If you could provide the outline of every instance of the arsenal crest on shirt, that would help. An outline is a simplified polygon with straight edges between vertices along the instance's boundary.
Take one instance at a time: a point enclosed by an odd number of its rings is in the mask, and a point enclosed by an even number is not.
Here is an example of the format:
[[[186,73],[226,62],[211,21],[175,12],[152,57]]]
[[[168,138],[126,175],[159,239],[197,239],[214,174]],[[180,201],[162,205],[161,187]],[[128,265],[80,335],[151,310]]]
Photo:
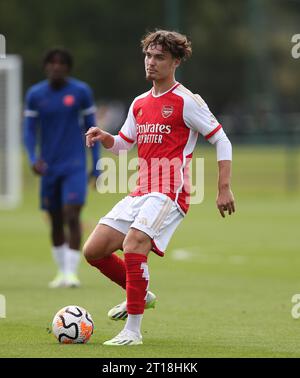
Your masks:
[[[171,116],[173,112],[174,109],[173,106],[167,105],[163,105],[161,112],[163,117],[163,118],[167,118]]]

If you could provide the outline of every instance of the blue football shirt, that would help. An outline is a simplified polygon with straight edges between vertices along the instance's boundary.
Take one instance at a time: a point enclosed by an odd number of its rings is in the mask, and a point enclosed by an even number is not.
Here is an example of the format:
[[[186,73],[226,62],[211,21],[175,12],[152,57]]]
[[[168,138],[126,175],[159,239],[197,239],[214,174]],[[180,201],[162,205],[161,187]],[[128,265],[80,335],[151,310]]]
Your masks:
[[[86,169],[86,160],[84,132],[90,127],[95,125],[95,110],[92,92],[89,86],[83,82],[73,78],[68,78],[65,85],[58,89],[54,89],[47,80],[38,83],[30,88],[27,92],[26,96],[24,130],[25,143],[31,164],[34,164],[38,158],[36,150],[37,138],[39,138],[39,142],[40,150],[38,154],[47,164],[49,171],[66,171],[81,168]]]

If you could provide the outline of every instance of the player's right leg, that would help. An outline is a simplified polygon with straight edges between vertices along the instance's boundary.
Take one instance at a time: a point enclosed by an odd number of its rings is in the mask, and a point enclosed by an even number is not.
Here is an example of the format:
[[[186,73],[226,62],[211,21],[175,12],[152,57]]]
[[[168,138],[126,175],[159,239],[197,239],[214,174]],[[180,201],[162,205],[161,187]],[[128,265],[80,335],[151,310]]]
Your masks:
[[[50,288],[64,287],[65,259],[65,244],[64,223],[64,219],[60,194],[61,190],[61,183],[59,177],[54,174],[45,174],[41,179],[40,197],[41,205],[41,209],[46,211],[49,217],[51,230],[50,233],[52,245],[52,252],[53,258],[57,266],[57,272],[56,276],[49,284]]]
[[[55,210],[49,210],[48,213],[50,221],[51,229],[52,252],[53,258],[57,265],[58,270],[56,275],[54,279],[49,283],[49,288],[57,288],[65,286],[65,253],[66,253],[65,249],[66,247],[65,242],[63,214],[62,209]]]
[[[108,317],[112,320],[116,321],[121,320],[126,320],[128,316],[127,307],[127,301],[123,301],[123,302],[117,305],[111,309],[108,313]],[[148,291],[147,294],[146,298],[145,309],[148,309],[155,308],[156,302],[156,295],[150,291]]]
[[[119,214],[119,220],[115,220],[108,215],[109,216],[104,217],[96,227],[86,242],[83,248],[84,255],[89,264],[97,268],[100,272],[126,290],[126,270],[124,260],[117,256],[114,252],[119,249],[122,249],[124,239],[131,223],[121,219]],[[128,317],[127,308],[127,302],[125,301],[110,309],[108,316],[111,320],[124,320]],[[145,309],[154,308],[156,300],[156,297],[153,293],[149,292],[146,300]],[[128,214],[126,214],[126,206],[122,210],[124,217],[128,219]],[[118,229],[123,231],[118,231]]]
[[[126,289],[126,273],[124,261],[113,252],[123,248],[122,246],[125,235],[119,231],[109,226],[102,224],[98,224],[86,242],[83,248],[83,252],[86,259],[89,264],[97,268],[100,272],[123,288]]]

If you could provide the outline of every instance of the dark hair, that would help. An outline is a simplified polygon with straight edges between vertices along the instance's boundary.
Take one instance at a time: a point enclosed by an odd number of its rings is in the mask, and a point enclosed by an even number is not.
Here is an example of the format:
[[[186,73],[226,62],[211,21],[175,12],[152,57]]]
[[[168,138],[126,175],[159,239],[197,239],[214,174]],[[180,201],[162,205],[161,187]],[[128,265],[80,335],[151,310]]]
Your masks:
[[[150,45],[152,46],[161,45],[165,51],[169,51],[173,57],[185,60],[192,55],[192,48],[191,43],[185,35],[179,33],[174,31],[162,30],[157,29],[152,32],[148,32],[145,36],[141,41],[141,46],[144,54]]]
[[[67,49],[59,47],[58,47],[48,50],[45,54],[43,60],[43,66],[44,66],[48,63],[53,62],[51,61],[55,58],[53,57],[59,56],[60,58],[69,68],[71,70],[73,66],[73,58],[71,54]]]

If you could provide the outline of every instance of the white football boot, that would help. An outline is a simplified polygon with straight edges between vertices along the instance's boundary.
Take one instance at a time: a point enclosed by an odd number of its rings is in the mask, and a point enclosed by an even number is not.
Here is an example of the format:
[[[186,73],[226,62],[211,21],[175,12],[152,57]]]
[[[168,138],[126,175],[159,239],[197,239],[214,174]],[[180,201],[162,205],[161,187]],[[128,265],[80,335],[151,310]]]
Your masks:
[[[76,288],[80,286],[80,282],[76,274],[72,273],[70,273],[65,275],[65,287]]]
[[[116,346],[130,346],[139,345],[143,344],[142,340],[142,336],[136,333],[126,329],[123,329],[117,336],[110,340],[104,342],[103,345]]]
[[[49,281],[48,287],[53,289],[58,288],[65,287],[65,276],[62,272],[58,272],[55,278],[50,282]]]
[[[108,317],[112,320],[118,321],[119,320],[124,320],[128,317],[127,308],[127,302],[125,301],[121,303],[112,308],[108,313]],[[146,299],[145,308],[146,309],[155,308],[156,302],[156,296],[152,292],[148,291]]]

